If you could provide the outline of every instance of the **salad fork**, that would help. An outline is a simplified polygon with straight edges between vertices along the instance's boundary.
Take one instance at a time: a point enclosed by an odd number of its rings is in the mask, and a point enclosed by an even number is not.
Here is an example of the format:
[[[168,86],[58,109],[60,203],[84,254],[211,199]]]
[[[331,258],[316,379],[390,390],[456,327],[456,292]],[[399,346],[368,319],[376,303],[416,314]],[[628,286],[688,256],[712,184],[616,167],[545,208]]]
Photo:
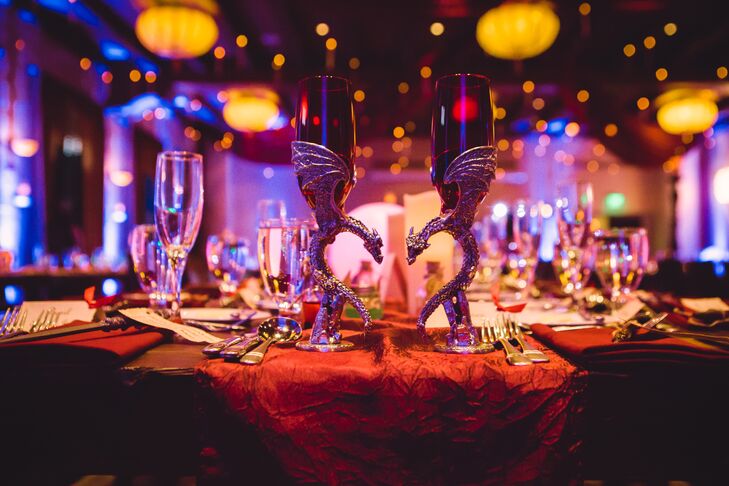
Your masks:
[[[22,306],[13,306],[12,308],[8,308],[5,313],[2,320],[0,322],[0,336],[7,336],[22,328],[25,322],[27,315],[27,310],[22,310]]]
[[[503,350],[504,350],[507,363],[516,366],[523,366],[533,364],[531,359],[517,350],[513,346],[509,341],[507,337],[506,329],[497,322],[495,323],[484,319],[482,327],[482,334],[486,341],[492,344],[500,343]]]
[[[510,339],[517,341],[522,350],[522,353],[536,363],[547,362],[550,360],[545,353],[535,348],[524,339],[523,333],[516,320],[508,316],[500,316],[498,317],[502,317],[502,324],[505,328]]]

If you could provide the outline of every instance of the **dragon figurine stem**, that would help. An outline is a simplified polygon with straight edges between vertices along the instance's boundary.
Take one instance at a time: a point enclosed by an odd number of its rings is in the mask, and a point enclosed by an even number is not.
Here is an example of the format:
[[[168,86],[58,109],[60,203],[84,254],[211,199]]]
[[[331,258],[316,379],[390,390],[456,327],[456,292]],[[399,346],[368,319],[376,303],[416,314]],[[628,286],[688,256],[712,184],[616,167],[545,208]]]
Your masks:
[[[436,350],[444,352],[463,353],[482,353],[492,351],[494,347],[489,344],[479,342],[477,333],[472,324],[468,302],[465,292],[475,276],[479,259],[479,251],[478,246],[470,230],[479,203],[488,192],[495,170],[495,149],[491,147],[475,147],[463,153],[452,162],[446,171],[444,182],[458,184],[459,192],[459,199],[454,209],[430,220],[420,232],[415,233],[412,227],[406,240],[408,252],[408,263],[412,264],[419,255],[430,246],[428,242],[433,235],[444,231],[449,234],[462,246],[464,257],[460,272],[425,303],[417,321],[417,327],[425,338],[425,323],[439,305],[443,305],[450,327],[446,345],[437,345]]]
[[[312,235],[309,252],[314,277],[324,294],[320,307],[313,325],[311,337],[308,343],[297,343],[297,348],[309,351],[343,351],[351,348],[352,344],[342,341],[339,329],[339,320],[345,302],[349,301],[363,319],[365,331],[370,329],[372,320],[371,315],[362,301],[352,290],[334,276],[325,259],[325,247],[332,244],[339,232],[350,232],[362,239],[365,247],[377,262],[381,263],[383,258],[381,252],[382,240],[375,230],[371,232],[359,221],[346,215],[343,208],[337,205],[334,200],[335,189],[341,184],[353,183],[354,177],[346,163],[337,155],[324,146],[307,142],[295,141],[292,145],[292,160],[303,191],[312,194],[315,216],[319,229]]]

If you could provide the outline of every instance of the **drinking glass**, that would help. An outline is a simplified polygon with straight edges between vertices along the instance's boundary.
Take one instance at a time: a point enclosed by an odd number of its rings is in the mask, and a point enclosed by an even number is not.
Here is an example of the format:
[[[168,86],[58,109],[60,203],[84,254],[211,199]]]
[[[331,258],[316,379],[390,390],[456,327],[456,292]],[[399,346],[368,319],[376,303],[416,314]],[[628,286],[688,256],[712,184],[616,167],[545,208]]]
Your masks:
[[[234,295],[237,291],[238,286],[245,276],[247,269],[247,260],[249,253],[249,241],[228,232],[224,232],[218,235],[210,235],[207,240],[206,247],[206,258],[208,268],[218,282],[219,289],[223,297]]]
[[[159,237],[167,254],[172,274],[170,290],[173,296],[172,307],[172,316],[179,316],[181,304],[181,283],[188,254],[196,239],[202,218],[203,200],[203,158],[199,154],[181,151],[160,152],[157,158],[155,181],[155,223]]]
[[[497,206],[495,211],[493,206],[484,207],[485,215],[481,222],[479,271],[478,274],[481,283],[490,286],[500,277],[506,257],[504,249],[507,237],[507,210],[506,206]]]
[[[646,230],[642,228],[617,228],[608,230],[599,230],[594,233],[595,259],[595,270],[605,291],[610,291],[611,301],[619,305],[623,303],[628,295],[637,288],[648,265],[649,253],[649,244]]]
[[[593,188],[591,182],[581,181],[568,181],[557,186],[557,196],[555,204],[557,219],[559,242],[555,247],[553,267],[563,290],[566,294],[572,294],[582,288],[589,278],[594,259],[594,249],[590,227],[592,221],[593,203]]]
[[[169,267],[167,255],[157,235],[156,227],[150,224],[136,225],[130,233],[128,240],[133,267],[141,288],[149,297],[150,308],[164,308],[167,304],[167,300],[169,281]]]
[[[262,199],[257,202],[257,225],[260,226],[262,222],[274,219],[286,219],[287,212],[284,200],[272,199]]]
[[[310,234],[310,227],[304,221],[295,219],[263,221],[258,230],[258,258],[261,274],[266,292],[276,303],[281,315],[294,315],[300,313],[302,296],[309,281],[309,264],[308,253]]]
[[[539,256],[538,253],[541,240],[542,224],[542,202],[535,202],[523,200],[518,200],[512,205],[509,217],[511,223],[507,227],[510,232],[506,246],[506,266],[507,272],[505,280],[507,284],[514,292],[514,299],[519,300],[525,297],[533,283]]]
[[[580,290],[584,287],[589,279],[594,263],[594,245],[588,244],[584,248],[578,247],[567,247],[558,242],[555,246],[552,264],[562,289],[565,294],[571,295]]]
[[[585,248],[589,243],[591,237],[590,226],[592,220],[593,204],[593,188],[591,182],[575,181],[561,184],[557,186],[557,193],[556,206],[559,240],[563,248]]]
[[[472,74],[455,74],[439,78],[436,84],[435,102],[432,120],[432,130],[431,134],[432,150],[431,179],[439,194],[442,202],[442,213],[455,209],[459,196],[459,189],[456,183],[445,184],[443,179],[449,164],[464,152],[472,148],[483,146],[493,146],[494,136],[494,118],[489,79],[484,76]],[[479,204],[485,196],[485,192],[478,199]]]

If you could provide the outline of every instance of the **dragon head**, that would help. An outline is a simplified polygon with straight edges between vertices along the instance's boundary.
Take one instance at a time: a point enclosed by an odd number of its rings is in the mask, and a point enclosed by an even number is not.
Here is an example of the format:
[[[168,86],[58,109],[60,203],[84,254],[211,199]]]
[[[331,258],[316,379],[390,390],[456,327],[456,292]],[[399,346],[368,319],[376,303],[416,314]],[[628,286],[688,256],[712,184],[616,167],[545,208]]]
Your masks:
[[[411,227],[409,234],[406,239],[407,248],[408,250],[407,261],[409,265],[413,264],[418,256],[431,245],[426,240],[420,233],[414,235],[414,228]]]
[[[381,250],[383,243],[381,238],[377,231],[373,228],[371,237],[366,240],[364,245],[366,250],[370,253],[378,264],[383,262],[383,256]]]

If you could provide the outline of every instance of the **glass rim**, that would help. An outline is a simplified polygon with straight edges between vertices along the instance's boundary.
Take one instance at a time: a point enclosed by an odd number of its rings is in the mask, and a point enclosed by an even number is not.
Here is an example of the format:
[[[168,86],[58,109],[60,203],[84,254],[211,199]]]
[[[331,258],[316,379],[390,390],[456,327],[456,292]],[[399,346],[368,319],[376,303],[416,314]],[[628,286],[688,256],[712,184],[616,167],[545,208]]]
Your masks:
[[[169,159],[174,158],[186,162],[194,161],[198,161],[202,162],[203,158],[202,154],[190,151],[180,150],[172,150],[168,151],[163,151],[159,152],[157,156],[158,160],[163,159]]]
[[[484,75],[475,73],[454,73],[439,77],[436,81],[436,87],[442,83],[446,86],[456,86],[454,80],[459,79],[465,79],[473,82],[466,87],[476,87],[481,85],[481,83],[485,83],[486,86],[490,86],[491,82],[490,78]]]
[[[259,221],[259,228],[281,228],[310,227],[314,226],[314,221],[308,218],[266,218]]]
[[[606,236],[611,237],[616,236],[620,236],[620,234],[647,234],[647,228],[640,226],[642,227],[616,227],[605,229],[599,229],[594,231],[593,234],[594,237]]]
[[[327,87],[322,90],[327,92],[348,91],[351,85],[351,81],[347,78],[340,76],[324,74],[314,75],[305,77],[299,80],[298,84],[300,88],[313,82],[325,80],[334,81],[337,83],[341,83],[339,86]]]

